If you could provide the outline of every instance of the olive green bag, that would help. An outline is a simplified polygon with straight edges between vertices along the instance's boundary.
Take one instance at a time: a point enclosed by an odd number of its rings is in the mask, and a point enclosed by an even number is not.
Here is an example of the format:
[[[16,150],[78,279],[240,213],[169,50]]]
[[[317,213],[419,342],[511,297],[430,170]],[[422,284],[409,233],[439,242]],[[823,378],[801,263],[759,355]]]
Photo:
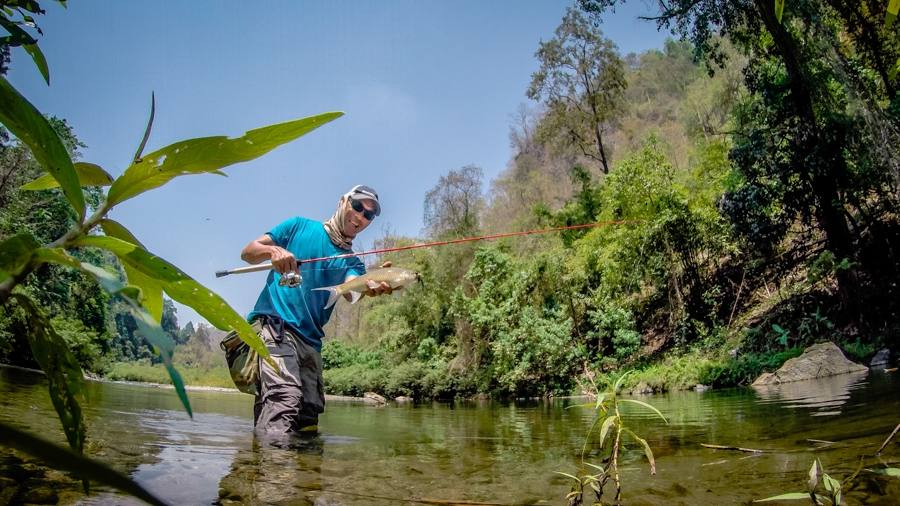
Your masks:
[[[259,357],[257,352],[239,338],[237,331],[231,330],[220,343],[220,347],[224,351],[227,364],[233,381],[237,389],[242,392],[254,395],[258,395],[259,375]],[[259,335],[262,329],[262,324],[259,319],[252,323],[253,330]]]

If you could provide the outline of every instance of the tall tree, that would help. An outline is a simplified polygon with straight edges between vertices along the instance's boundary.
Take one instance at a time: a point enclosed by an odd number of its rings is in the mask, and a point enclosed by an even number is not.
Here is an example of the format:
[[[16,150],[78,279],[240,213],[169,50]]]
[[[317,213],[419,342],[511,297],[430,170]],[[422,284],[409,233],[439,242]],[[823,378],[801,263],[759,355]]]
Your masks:
[[[541,42],[536,55],[540,63],[540,69],[534,73],[526,96],[546,104],[548,119],[556,120],[547,122],[552,131],[564,132],[568,140],[586,157],[601,163],[604,174],[609,172],[608,151],[609,147],[605,144],[604,135],[622,108],[624,91],[626,87],[623,61],[619,56],[615,45],[577,9],[569,8],[555,32],[555,37],[547,42]]]
[[[472,165],[467,165],[458,170],[452,170],[445,176],[441,176],[437,184],[426,193],[424,204],[424,221],[429,237],[444,237],[466,235],[476,232],[479,228],[480,213],[484,204],[484,197],[482,193],[483,170],[479,167]]]

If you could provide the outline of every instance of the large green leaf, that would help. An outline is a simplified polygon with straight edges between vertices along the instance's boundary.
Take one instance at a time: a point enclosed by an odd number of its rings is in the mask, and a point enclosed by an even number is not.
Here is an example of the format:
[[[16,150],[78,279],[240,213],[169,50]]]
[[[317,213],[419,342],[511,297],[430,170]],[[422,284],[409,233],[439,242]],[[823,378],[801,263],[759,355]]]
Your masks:
[[[242,340],[277,368],[277,364],[272,361],[264,344],[246,320],[237,313],[219,296],[196,281],[173,265],[161,258],[133,244],[113,237],[103,236],[90,236],[79,239],[78,244],[82,246],[97,247],[113,252],[125,264],[130,265],[146,275],[158,281],[166,293],[175,300],[193,308],[211,324],[222,330],[235,329]]]
[[[49,68],[45,57],[37,44],[27,44],[23,46],[26,51],[32,58],[39,71],[40,71],[45,80],[48,85],[50,84]]]
[[[64,145],[44,116],[29,102],[4,78],[0,76],[0,121],[19,139],[30,148],[35,158],[50,175],[57,180],[65,196],[81,220],[84,216],[85,210],[84,199],[77,175],[70,157]]]
[[[154,505],[165,505],[165,503],[134,481],[103,463],[88,458],[67,448],[58,446],[0,421],[0,444],[24,452],[37,458],[51,467],[71,472],[85,479],[89,479],[110,486],[134,496]]]
[[[97,186],[108,186],[112,184],[113,180],[112,176],[98,165],[89,163],[79,162],[73,165],[78,177],[80,186],[82,187]],[[21,189],[30,191],[43,190],[59,187],[58,181],[47,173],[22,186]]]
[[[22,293],[14,292],[11,296],[29,315],[29,331],[27,338],[34,357],[47,377],[50,397],[59,417],[70,446],[79,453],[83,450],[85,430],[79,401],[83,400],[83,373],[76,359],[69,349],[67,344],[55,331],[46,317],[29,297]]]
[[[885,23],[885,27],[887,28],[891,27],[893,23],[896,19],[900,10],[900,0],[890,0],[890,1],[886,10]]]
[[[163,359],[164,364],[173,382],[173,385],[186,410],[191,417],[193,416],[191,407],[188,399],[183,380],[173,363],[173,358],[175,343],[171,336],[162,329],[157,321],[156,321],[145,311],[136,306],[131,309],[138,327],[136,332],[153,345],[157,352]]]
[[[192,409],[185,388],[183,379],[173,364],[174,342],[171,337],[162,329],[157,321],[138,304],[137,298],[142,292],[122,283],[116,275],[100,267],[87,263],[81,262],[67,254],[64,249],[55,249],[43,248],[37,251],[35,258],[45,262],[52,262],[76,268],[94,276],[101,286],[110,293],[122,295],[124,301],[128,304],[138,326],[138,333],[150,343],[162,359],[171,379],[176,392],[183,404],[187,413],[192,417]]]
[[[157,323],[161,321],[163,310],[163,293],[162,285],[154,279],[128,263],[123,263],[129,284],[133,285],[141,289],[139,302],[150,314]],[[131,232],[118,222],[108,219],[104,219],[99,223],[106,235],[119,239],[144,249],[146,249]]]
[[[238,138],[229,138],[222,136],[192,139],[175,143],[142,157],[140,161],[134,163],[113,183],[108,195],[109,205],[114,205],[149,190],[161,186],[176,176],[214,172],[229,165],[251,160],[263,155],[275,148],[293,140],[344,114],[340,112],[330,112],[314,116],[251,130]]]
[[[18,273],[30,260],[34,253],[40,246],[36,239],[29,233],[23,232],[7,239],[0,243],[0,269],[6,273],[13,274]]]

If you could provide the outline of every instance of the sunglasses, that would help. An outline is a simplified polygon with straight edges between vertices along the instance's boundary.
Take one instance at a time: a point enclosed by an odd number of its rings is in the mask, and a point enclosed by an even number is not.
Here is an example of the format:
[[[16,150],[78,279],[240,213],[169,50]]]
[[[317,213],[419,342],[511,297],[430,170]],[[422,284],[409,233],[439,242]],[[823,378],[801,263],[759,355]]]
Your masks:
[[[375,210],[370,210],[366,209],[364,205],[359,201],[349,197],[349,199],[352,209],[358,213],[361,213],[366,220],[371,221],[375,218],[376,214]]]

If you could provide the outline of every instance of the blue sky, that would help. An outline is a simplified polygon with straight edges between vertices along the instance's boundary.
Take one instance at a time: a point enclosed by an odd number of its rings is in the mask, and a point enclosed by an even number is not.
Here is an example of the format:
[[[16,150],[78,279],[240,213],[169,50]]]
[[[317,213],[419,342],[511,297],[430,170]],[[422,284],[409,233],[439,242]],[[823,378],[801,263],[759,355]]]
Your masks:
[[[244,244],[294,214],[322,220],[330,216],[340,195],[354,184],[369,184],[379,191],[385,212],[354,243],[358,252],[387,231],[416,237],[422,229],[423,196],[446,172],[472,163],[485,169],[486,184],[505,168],[511,154],[508,137],[512,117],[521,104],[533,105],[524,94],[537,63],[534,54],[540,41],[550,39],[571,1],[540,0],[512,1],[274,1],[259,3],[213,0],[182,2],[70,1],[67,9],[45,0],[46,15],[37,20],[45,34],[39,41],[50,67],[51,86],[46,86],[24,51],[14,50],[9,80],[44,113],[67,119],[85,145],[82,160],[99,164],[116,177],[125,169],[139,142],[148,116],[151,91],[157,96],[156,119],[146,153],[181,139],[214,135],[239,135],[249,129],[329,111],[342,110],[347,115],[257,160],[225,169],[229,177],[206,175],[183,177],[117,207],[110,215],[130,229],[152,252],[165,258],[226,299],[241,314],[254,304],[265,277],[259,273],[215,279],[214,271],[243,265],[238,255]],[[602,29],[623,54],[661,47],[666,36],[636,16],[652,12],[643,2],[635,0],[604,20]],[[179,322],[199,319],[194,311],[179,305]]]

